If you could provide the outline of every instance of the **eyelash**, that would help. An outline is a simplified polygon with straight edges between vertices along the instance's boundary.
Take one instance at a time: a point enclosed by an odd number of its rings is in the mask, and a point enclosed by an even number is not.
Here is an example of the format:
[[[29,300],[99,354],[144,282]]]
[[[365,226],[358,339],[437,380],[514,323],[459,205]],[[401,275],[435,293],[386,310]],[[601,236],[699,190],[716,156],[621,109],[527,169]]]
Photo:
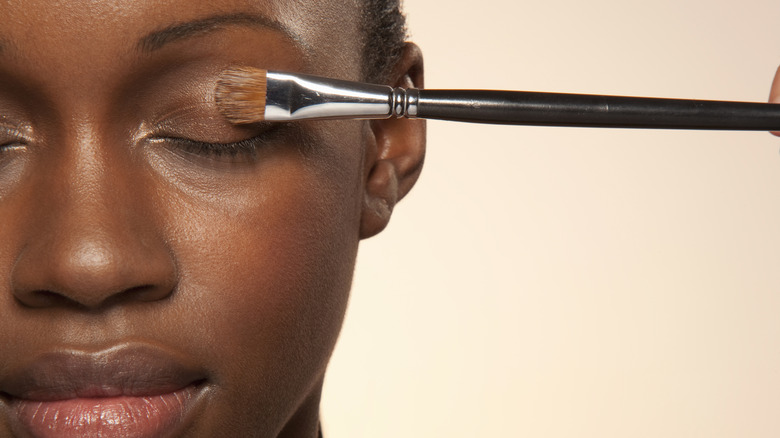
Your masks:
[[[259,148],[267,142],[265,137],[266,133],[236,142],[226,143],[214,143],[178,137],[169,137],[164,139],[173,142],[188,152],[207,157],[229,157],[233,158],[242,155],[254,156]]]

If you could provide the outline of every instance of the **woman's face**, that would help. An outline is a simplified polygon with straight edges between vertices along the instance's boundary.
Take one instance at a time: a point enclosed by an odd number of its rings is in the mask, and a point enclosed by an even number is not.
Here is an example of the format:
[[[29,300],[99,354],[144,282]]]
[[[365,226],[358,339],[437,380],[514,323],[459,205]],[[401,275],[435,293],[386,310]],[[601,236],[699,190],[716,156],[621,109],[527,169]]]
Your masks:
[[[221,70],[235,64],[353,79],[361,79],[359,2],[275,0],[68,1],[26,0],[0,3],[0,225],[0,436],[68,437],[73,436],[309,436],[316,433],[320,383],[344,315],[361,227],[366,228],[366,199],[378,141],[372,126],[361,121],[339,121],[236,127],[221,119],[212,100],[212,88]]]

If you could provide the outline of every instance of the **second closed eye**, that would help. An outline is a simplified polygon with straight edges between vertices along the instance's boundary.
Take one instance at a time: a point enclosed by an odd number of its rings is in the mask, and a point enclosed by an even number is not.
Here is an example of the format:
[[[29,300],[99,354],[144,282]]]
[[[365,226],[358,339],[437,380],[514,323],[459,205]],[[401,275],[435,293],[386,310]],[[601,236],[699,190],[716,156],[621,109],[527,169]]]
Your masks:
[[[165,142],[186,152],[207,157],[221,158],[225,157],[236,158],[240,156],[247,158],[254,158],[259,148],[268,142],[265,133],[260,135],[233,142],[224,143],[220,142],[209,142],[187,138],[177,137],[156,137],[151,140],[155,142]]]
[[[144,137],[155,144],[163,143],[186,152],[207,157],[219,158],[226,157],[236,158],[241,157],[252,158],[257,152],[259,148],[268,143],[284,124],[261,123],[238,127],[229,123],[209,103],[199,103],[181,107],[168,112],[154,122],[149,124]]]

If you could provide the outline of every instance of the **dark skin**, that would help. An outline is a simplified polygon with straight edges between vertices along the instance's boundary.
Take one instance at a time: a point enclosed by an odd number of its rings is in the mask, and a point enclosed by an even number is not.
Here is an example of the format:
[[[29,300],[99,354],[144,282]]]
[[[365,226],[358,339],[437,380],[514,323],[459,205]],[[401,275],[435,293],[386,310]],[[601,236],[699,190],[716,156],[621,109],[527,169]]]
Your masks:
[[[362,71],[357,3],[332,0],[318,2],[229,0],[152,2],[27,0],[0,4],[4,24],[0,32],[0,219],[0,373],[57,348],[97,351],[126,343],[142,343],[169,350],[206,370],[205,397],[184,436],[316,437],[319,400],[323,376],[343,319],[359,240],[382,231],[396,203],[410,190],[419,173],[424,156],[425,124],[419,121],[323,121],[267,126],[233,127],[219,116],[211,92],[221,70],[234,64],[360,80]],[[388,81],[389,85],[422,86],[422,61],[418,49],[410,44]],[[8,397],[0,397],[0,436],[12,436]],[[233,143],[252,138],[258,139],[226,147],[211,143]],[[195,26],[171,27],[191,21]]]

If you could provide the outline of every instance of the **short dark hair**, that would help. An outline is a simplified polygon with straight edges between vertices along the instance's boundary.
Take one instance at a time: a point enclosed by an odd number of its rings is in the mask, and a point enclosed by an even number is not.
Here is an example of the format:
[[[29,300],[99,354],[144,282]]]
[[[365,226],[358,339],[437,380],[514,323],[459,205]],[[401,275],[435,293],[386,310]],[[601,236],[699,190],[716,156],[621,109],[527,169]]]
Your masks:
[[[405,41],[407,37],[406,20],[401,8],[401,0],[364,0],[362,19],[363,32],[365,40],[363,58],[364,56],[364,75],[367,81],[382,82],[387,80],[391,69],[402,56]]]

